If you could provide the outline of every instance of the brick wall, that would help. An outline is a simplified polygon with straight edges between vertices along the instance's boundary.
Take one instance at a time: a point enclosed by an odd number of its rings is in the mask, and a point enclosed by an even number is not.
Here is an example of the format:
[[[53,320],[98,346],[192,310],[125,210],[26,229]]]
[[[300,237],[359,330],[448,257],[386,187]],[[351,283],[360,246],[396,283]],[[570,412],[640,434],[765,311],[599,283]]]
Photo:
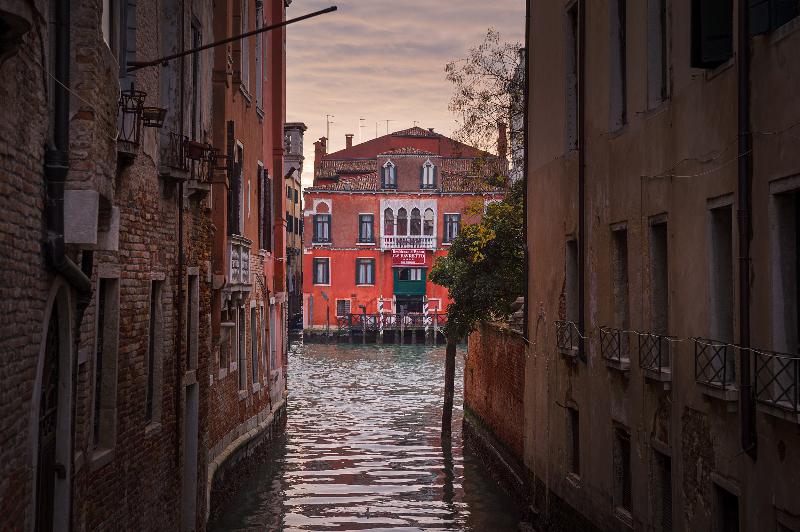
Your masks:
[[[524,417],[523,412],[525,361],[525,344],[520,334],[502,325],[486,324],[480,326],[469,338],[464,373],[464,403],[508,450],[522,463],[523,454]]]

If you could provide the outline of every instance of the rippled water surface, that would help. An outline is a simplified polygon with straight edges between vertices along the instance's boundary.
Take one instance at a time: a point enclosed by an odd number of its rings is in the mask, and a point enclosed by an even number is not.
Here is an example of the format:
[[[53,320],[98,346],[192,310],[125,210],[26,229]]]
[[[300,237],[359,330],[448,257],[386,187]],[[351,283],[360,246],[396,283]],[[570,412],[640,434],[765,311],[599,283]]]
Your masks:
[[[493,482],[478,460],[462,450],[461,429],[462,355],[458,357],[452,448],[442,447],[440,425],[445,349],[404,346],[294,345],[289,357],[289,396],[286,434],[275,446],[271,463],[260,466],[252,481],[244,486],[214,525],[214,530],[372,530],[413,531],[426,530],[517,531],[518,515],[510,500]]]

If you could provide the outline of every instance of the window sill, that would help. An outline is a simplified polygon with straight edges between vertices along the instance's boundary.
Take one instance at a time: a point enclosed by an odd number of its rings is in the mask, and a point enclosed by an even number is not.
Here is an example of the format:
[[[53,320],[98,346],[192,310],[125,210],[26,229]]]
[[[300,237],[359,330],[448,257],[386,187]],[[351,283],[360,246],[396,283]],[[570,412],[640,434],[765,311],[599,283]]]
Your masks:
[[[315,246],[331,246],[332,244],[332,242],[316,242],[312,241],[312,247]]]
[[[566,481],[568,485],[575,489],[580,489],[581,486],[580,477],[579,475],[573,472],[569,472],[566,476]]]
[[[633,522],[631,513],[626,509],[622,507],[617,506],[614,510],[614,514],[616,518],[625,529],[633,529]]]
[[[239,390],[238,393],[238,397],[239,401],[245,400],[249,395],[249,394],[248,390],[244,389],[245,390]]]
[[[238,363],[236,362],[231,362],[230,366],[229,367],[229,372],[231,372],[231,373],[237,370],[238,368]]]
[[[610,369],[616,371],[626,374],[630,371],[631,366],[630,359],[623,359],[615,360],[617,359],[606,358],[605,361],[606,366]]]
[[[794,412],[773,404],[761,402],[757,402],[757,409],[762,412],[773,417],[787,421],[795,424],[800,425],[800,412]]]
[[[228,370],[227,368],[223,368],[219,370],[217,379],[219,380],[223,380],[228,374]]]
[[[730,386],[726,388],[707,382],[698,381],[697,384],[704,396],[727,403],[729,403],[728,410],[730,412],[736,411],[736,407],[738,403],[739,395],[738,389]]]
[[[358,283],[357,282],[356,287],[371,287],[375,286],[375,283],[368,283],[364,284]]]
[[[734,66],[735,62],[735,57],[731,57],[723,63],[716,67],[712,69],[706,69],[704,72],[705,80],[710,81],[717,77],[721,74]]]
[[[356,245],[359,246],[372,246],[376,245],[374,241],[372,242],[357,242]]]
[[[652,382],[663,384],[664,390],[670,390],[672,378],[671,371],[669,368],[660,369],[642,368],[645,379]]]
[[[258,116],[260,121],[264,119],[265,114],[263,110],[259,104],[257,104],[256,107],[256,113]]]
[[[149,438],[154,436],[160,433],[162,425],[160,422],[153,421],[147,424],[145,428],[145,438]]]
[[[241,80],[238,87],[239,91],[244,97],[247,102],[248,106],[252,103],[252,98],[248,90],[245,85]]]
[[[255,393],[259,392],[261,389],[261,383],[259,382],[254,382],[252,385],[252,392]]]
[[[313,286],[325,287],[329,287],[332,285],[328,283],[328,284],[313,283]]]
[[[769,38],[770,44],[775,44],[783,40],[800,29],[800,16],[797,16],[792,20],[773,30]]]
[[[559,354],[563,357],[568,360],[573,361],[577,360],[578,356],[578,348],[558,347]]]
[[[100,448],[92,451],[90,463],[90,471],[93,472],[99,470],[113,461],[115,452],[113,448]]]

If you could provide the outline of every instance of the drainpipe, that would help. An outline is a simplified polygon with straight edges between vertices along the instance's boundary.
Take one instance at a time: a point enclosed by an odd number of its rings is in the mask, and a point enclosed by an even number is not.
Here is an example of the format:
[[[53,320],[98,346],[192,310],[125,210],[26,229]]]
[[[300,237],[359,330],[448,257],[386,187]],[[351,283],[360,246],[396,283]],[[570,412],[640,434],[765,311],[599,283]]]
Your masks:
[[[182,441],[181,434],[181,395],[183,368],[183,359],[182,355],[183,343],[183,304],[184,298],[183,291],[184,269],[184,183],[182,179],[178,184],[178,243],[177,286],[177,299],[176,312],[177,318],[176,339],[175,374],[174,394],[175,400],[175,457],[178,470],[180,471],[181,459],[181,445]],[[184,135],[184,116],[185,68],[184,57],[180,57],[179,72],[179,127],[180,135]],[[180,18],[179,29],[179,53],[184,51],[185,2],[181,0],[178,14]]]
[[[586,0],[579,0],[578,11],[579,20],[578,51],[578,117],[577,132],[579,205],[577,237],[579,246],[578,259],[578,329],[581,335],[585,335],[585,256],[587,246],[585,240],[585,168],[586,164],[585,149],[585,72]],[[587,360],[585,341],[581,340],[579,344],[579,350],[578,354],[581,361],[586,362]]]
[[[523,114],[522,134],[523,152],[523,170],[522,177],[524,185],[523,198],[523,244],[525,265],[524,270],[525,277],[523,287],[523,338],[529,340],[529,259],[530,255],[528,245],[528,183],[529,135],[528,123],[530,76],[529,59],[531,47],[530,42],[530,28],[531,14],[530,1],[526,0],[524,55]]]
[[[743,0],[739,0],[737,4],[738,32],[738,69],[737,73],[738,89],[738,180],[737,188],[738,204],[739,290],[739,345],[744,349],[740,349],[740,410],[741,414],[740,425],[742,449],[755,461],[757,457],[755,415],[755,398],[753,394],[751,369],[750,344],[750,241],[752,234],[751,223],[752,145],[750,125],[750,63],[749,4]]]

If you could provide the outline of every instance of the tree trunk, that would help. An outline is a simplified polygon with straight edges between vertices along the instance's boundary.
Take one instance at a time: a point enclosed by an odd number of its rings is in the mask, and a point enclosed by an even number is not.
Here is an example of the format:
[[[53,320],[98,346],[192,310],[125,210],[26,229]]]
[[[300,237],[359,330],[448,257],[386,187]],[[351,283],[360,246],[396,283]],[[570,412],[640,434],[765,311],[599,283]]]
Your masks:
[[[451,432],[454,389],[455,366],[457,342],[448,337],[446,347],[445,376],[444,401],[442,419],[442,430],[443,436],[449,436]]]

